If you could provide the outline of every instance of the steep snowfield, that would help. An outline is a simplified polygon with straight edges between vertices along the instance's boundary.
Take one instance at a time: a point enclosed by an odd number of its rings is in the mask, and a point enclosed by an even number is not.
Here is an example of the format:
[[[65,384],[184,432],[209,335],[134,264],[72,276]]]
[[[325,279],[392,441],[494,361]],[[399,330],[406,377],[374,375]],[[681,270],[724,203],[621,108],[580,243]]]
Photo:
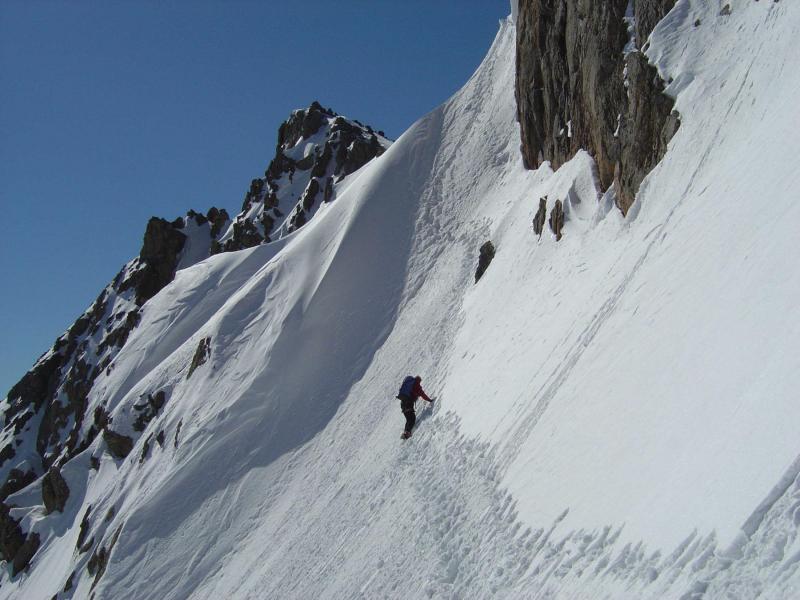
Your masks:
[[[93,581],[85,567],[91,553],[77,553],[78,526],[91,504],[88,533],[97,547],[114,547],[93,596],[99,598],[692,598],[792,597],[798,595],[800,500],[797,390],[800,382],[800,272],[796,266],[800,72],[791,61],[800,29],[800,7],[791,2],[734,2],[731,16],[720,16],[718,3],[681,0],[652,35],[648,54],[671,84],[683,122],[662,164],[646,179],[627,220],[596,187],[591,157],[581,153],[558,171],[522,169],[514,102],[514,26],[504,21],[485,61],[461,91],[406,132],[386,153],[355,174],[347,189],[301,230],[270,245],[217,255],[179,272],[174,282],[145,305],[140,324],[90,397],[112,414],[114,429],[138,437],[132,454],[118,462],[105,453],[102,437],[63,470],[72,491],[63,515],[44,516],[35,488],[8,498],[43,540],[30,572],[0,584],[0,597],[51,598],[77,570],[66,597],[89,598]],[[403,374],[420,372],[426,391],[440,398],[409,442],[399,441],[403,420],[394,397]],[[567,217],[563,240],[533,234],[530,221],[544,196],[564,201]],[[167,405],[142,434],[132,434],[135,402],[160,390],[166,391]],[[478,247],[491,238],[498,254],[479,284],[473,284]],[[198,343],[210,336],[211,357],[186,378]],[[102,457],[98,471],[89,470],[90,457]]]

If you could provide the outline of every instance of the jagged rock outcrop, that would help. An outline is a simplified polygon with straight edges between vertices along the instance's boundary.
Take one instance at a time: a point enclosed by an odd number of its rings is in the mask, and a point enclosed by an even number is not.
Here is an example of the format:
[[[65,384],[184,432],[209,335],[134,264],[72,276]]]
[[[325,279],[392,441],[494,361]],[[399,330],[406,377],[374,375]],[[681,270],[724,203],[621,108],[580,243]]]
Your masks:
[[[34,556],[40,545],[40,537],[38,533],[32,531],[24,540],[20,548],[15,555],[12,561],[12,576],[15,576],[22,571],[26,569]]]
[[[89,407],[89,397],[97,378],[112,371],[114,358],[141,320],[141,306],[174,278],[187,237],[191,235],[200,244],[210,244],[230,221],[226,211],[212,207],[205,215],[190,210],[186,217],[169,222],[155,217],[149,221],[144,237],[140,256],[128,263],[100,294],[94,302],[37,362],[8,393],[8,408],[4,415],[3,428],[12,441],[0,449],[0,466],[12,462],[1,490],[7,495],[21,489],[56,465],[60,465],[87,448],[109,421],[106,414],[103,423],[98,423],[97,406],[95,410],[95,421],[87,430],[83,427]],[[21,472],[14,461],[28,452],[35,452],[41,459],[41,464],[28,465]]]
[[[551,212],[548,223],[551,230],[556,237],[556,241],[560,241],[562,237],[562,231],[564,224],[564,215],[563,206],[561,200],[557,200]]]
[[[178,424],[176,428],[175,434],[174,436],[173,445],[177,450],[179,443],[179,439],[182,426],[182,419]]]
[[[132,282],[136,290],[136,301],[140,306],[164,287],[174,276],[180,253],[186,241],[186,235],[179,230],[184,227],[176,227],[175,223],[171,223],[162,218],[152,217],[148,223],[139,259],[139,269],[135,272]]]
[[[155,418],[166,403],[166,395],[164,391],[158,391],[155,395],[149,394],[144,403],[134,405],[133,408],[138,414],[133,426],[134,431],[141,432],[148,426],[146,425]]]
[[[189,209],[186,218],[179,218],[171,222],[162,218],[152,217],[148,222],[139,256],[131,273],[122,283],[121,292],[131,288],[135,289],[136,302],[139,307],[156,294],[173,279],[187,238],[187,226],[190,219],[198,227],[208,225],[207,233],[208,255],[212,244],[230,220],[227,211],[213,207],[204,215]]]
[[[11,516],[9,506],[4,502],[0,502],[0,557],[12,566],[12,577],[16,575],[27,567],[39,546],[41,537],[35,532],[24,534],[18,521]]]
[[[19,469],[11,469],[5,482],[0,489],[0,501],[4,500],[10,495],[26,487],[38,478],[34,471],[23,471]]]
[[[0,558],[11,563],[25,541],[25,537],[19,525],[19,522],[10,516],[10,508],[3,501],[0,505]]]
[[[118,527],[112,537],[108,546],[99,545],[88,561],[86,566],[88,573],[94,577],[91,587],[92,590],[102,577],[104,573],[111,553],[119,538],[122,528]]]
[[[90,519],[90,515],[92,507],[90,504],[86,510],[80,524],[78,537],[76,543],[76,547],[80,553],[84,553],[90,549],[91,543],[85,546],[89,530],[91,526]]]
[[[537,212],[534,217],[533,222],[533,229],[535,234],[539,236],[542,234],[546,220],[547,196],[539,199],[539,206]]]
[[[244,249],[268,242],[300,228],[310,219],[321,202],[330,202],[334,197],[336,184],[385,151],[391,145],[382,132],[345,118],[315,101],[308,108],[294,111],[288,120],[280,126],[275,156],[266,169],[264,178],[252,180],[243,202],[242,211],[235,219],[231,228],[212,249],[212,253]]]
[[[46,514],[49,514],[55,511],[62,512],[70,493],[69,488],[60,471],[57,467],[51,467],[42,479],[42,496]]]
[[[584,0],[520,0],[517,24],[517,64],[516,95],[524,161],[529,169],[549,160],[555,169],[568,160],[580,149],[586,149],[595,157],[603,190],[616,183],[618,207],[626,214],[642,180],[661,158],[679,123],[673,111],[673,101],[662,93],[664,86],[656,71],[637,48],[644,44],[657,23],[674,6],[674,0],[634,0],[634,16],[625,18],[629,0],[610,0],[606,2],[588,2]]]
[[[105,429],[103,432],[103,438],[107,446],[110,453],[117,459],[124,459],[131,451],[133,447],[133,441],[130,437],[120,434],[109,429]]]
[[[153,436],[151,433],[147,438],[143,444],[139,460],[139,464],[141,464],[146,460],[149,455],[151,443]]]
[[[211,337],[201,339],[199,343],[194,355],[186,378],[189,379],[196,369],[205,363],[210,355],[211,351],[211,345],[210,347]]]
[[[476,284],[488,268],[495,255],[495,247],[491,241],[487,241],[480,247],[479,254],[479,261],[475,276],[475,282]]]

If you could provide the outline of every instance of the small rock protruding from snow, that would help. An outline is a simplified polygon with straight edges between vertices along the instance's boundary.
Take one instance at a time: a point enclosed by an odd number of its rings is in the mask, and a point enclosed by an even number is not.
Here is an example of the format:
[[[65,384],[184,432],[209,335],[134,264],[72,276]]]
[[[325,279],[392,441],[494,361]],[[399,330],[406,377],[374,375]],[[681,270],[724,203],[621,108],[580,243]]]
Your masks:
[[[85,553],[91,548],[91,544],[87,545],[86,541],[91,525],[90,516],[92,505],[89,505],[86,510],[80,524],[78,536],[76,543],[76,547],[80,553]]]
[[[162,390],[153,395],[149,393],[144,403],[132,406],[139,414],[133,425],[133,430],[139,432],[144,431],[151,420],[156,417],[166,402],[166,393]]]
[[[179,438],[182,426],[182,420],[178,423],[174,437],[173,445],[177,450],[179,443]]]
[[[45,475],[42,481],[42,496],[46,515],[56,511],[63,512],[67,500],[70,494],[69,488],[60,471],[57,467],[52,466]]]
[[[475,283],[477,283],[489,266],[495,255],[495,247],[491,241],[486,241],[481,247],[479,251],[479,261],[475,276]]]
[[[564,223],[564,215],[563,206],[561,200],[557,200],[550,214],[549,223],[550,228],[556,237],[556,241],[560,241],[562,237],[562,231]]]
[[[131,451],[133,447],[133,441],[130,437],[117,433],[108,428],[103,431],[103,437],[110,453],[117,459],[124,459]]]
[[[533,220],[533,227],[534,231],[537,236],[541,236],[543,231],[546,220],[547,196],[546,196],[539,199],[539,207],[535,216]]]
[[[193,358],[186,378],[189,379],[196,369],[205,363],[210,355],[211,349],[210,344],[211,340],[210,336],[205,338],[201,339]]]

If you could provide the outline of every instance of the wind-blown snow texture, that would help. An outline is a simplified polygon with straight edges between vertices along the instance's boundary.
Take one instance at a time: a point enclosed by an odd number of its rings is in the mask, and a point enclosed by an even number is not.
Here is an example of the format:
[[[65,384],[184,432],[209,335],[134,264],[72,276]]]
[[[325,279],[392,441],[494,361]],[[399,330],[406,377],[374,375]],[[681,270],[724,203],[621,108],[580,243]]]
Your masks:
[[[648,53],[670,86],[683,122],[664,160],[645,181],[626,220],[614,207],[613,191],[599,195],[591,158],[582,152],[556,172],[523,170],[514,105],[513,21],[504,22],[483,64],[458,94],[410,128],[385,154],[356,173],[346,190],[301,230],[272,244],[212,257],[184,270],[143,308],[141,322],[115,360],[116,369],[98,379],[89,401],[107,406],[116,430],[136,437],[134,450],[124,461],[110,458],[101,437],[62,470],[71,490],[64,514],[44,515],[36,485],[9,497],[16,515],[43,540],[29,572],[1,582],[0,597],[48,598],[63,588],[74,569],[71,589],[58,597],[88,598],[94,580],[85,568],[91,554],[76,551],[80,523],[91,504],[86,540],[111,551],[94,598],[692,598],[794,597],[800,584],[800,447],[795,429],[800,415],[800,274],[796,266],[800,72],[792,60],[800,28],[800,7],[791,2],[732,2],[731,15],[720,15],[718,3],[681,0],[653,32]],[[400,443],[402,418],[393,396],[408,371],[421,373],[426,390],[440,398],[410,441]],[[565,203],[564,239],[534,235],[530,222],[542,196]],[[140,397],[164,390],[167,404],[141,435],[131,430]],[[479,284],[472,283],[479,246],[491,238],[498,252]],[[210,357],[186,378],[198,343],[210,337]],[[89,470],[90,457],[102,457],[98,471]]]

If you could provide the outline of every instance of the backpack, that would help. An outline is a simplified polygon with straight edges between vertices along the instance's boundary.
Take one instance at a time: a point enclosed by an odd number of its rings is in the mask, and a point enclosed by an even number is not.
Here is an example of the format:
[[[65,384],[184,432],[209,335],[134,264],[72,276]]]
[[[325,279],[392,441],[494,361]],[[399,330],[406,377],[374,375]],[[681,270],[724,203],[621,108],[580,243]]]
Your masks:
[[[398,398],[405,396],[412,399],[413,390],[415,382],[415,377],[411,376],[406,376],[401,385],[400,390],[398,394]]]

